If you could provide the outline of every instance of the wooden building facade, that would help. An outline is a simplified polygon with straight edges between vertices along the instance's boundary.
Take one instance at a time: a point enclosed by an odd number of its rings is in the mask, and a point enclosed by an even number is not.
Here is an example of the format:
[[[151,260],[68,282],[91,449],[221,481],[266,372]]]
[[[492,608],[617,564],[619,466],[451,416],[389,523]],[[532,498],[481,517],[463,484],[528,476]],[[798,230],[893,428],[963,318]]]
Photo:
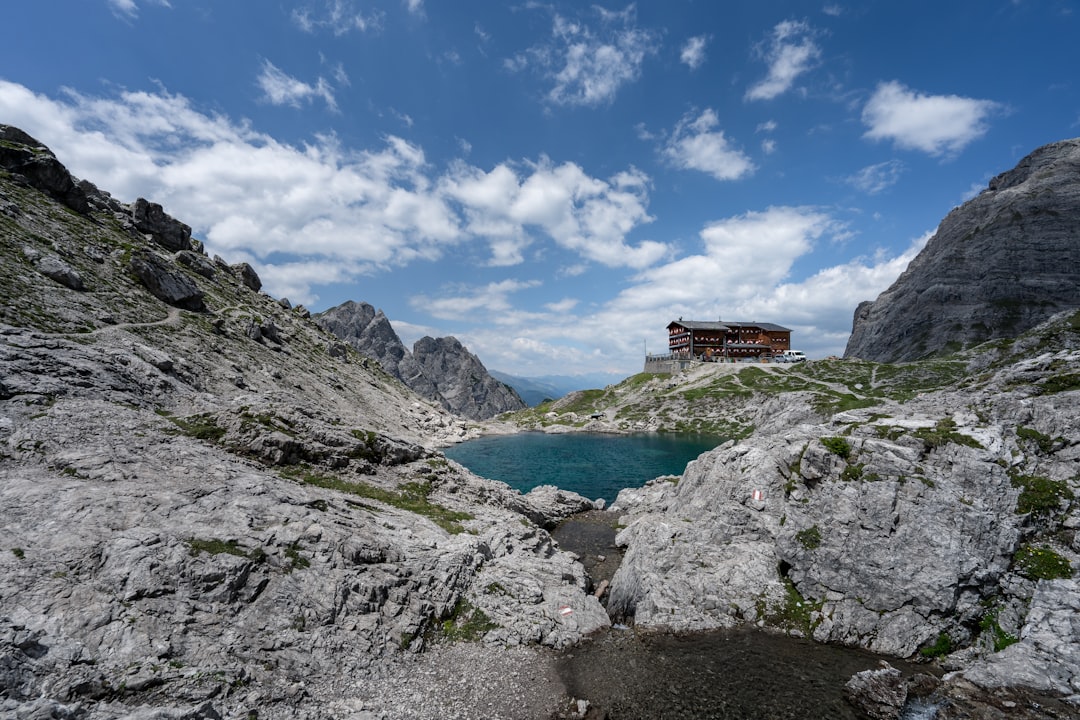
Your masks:
[[[669,351],[673,356],[710,361],[738,360],[748,358],[761,358],[781,353],[791,348],[791,330],[772,323],[707,321],[686,321],[681,319],[668,324],[669,340]]]

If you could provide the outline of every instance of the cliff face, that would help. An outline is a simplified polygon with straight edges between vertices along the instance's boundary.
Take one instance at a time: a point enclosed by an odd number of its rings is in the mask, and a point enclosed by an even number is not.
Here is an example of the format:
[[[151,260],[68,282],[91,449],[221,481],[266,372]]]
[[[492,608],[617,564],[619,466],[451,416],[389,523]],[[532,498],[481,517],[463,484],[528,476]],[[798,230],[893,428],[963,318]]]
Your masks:
[[[310,320],[308,312],[267,296],[250,266],[207,257],[186,226],[144,199],[127,205],[72,177],[46,148],[14,128],[0,127],[0,716],[102,719],[146,716],[177,718],[375,716],[409,712],[372,696],[368,683],[399,655],[464,630],[501,646],[537,643],[561,647],[609,623],[578,561],[556,548],[542,526],[588,501],[519,494],[449,464],[434,448],[472,433],[464,421],[412,392]]]
[[[858,305],[845,356],[880,361],[903,361],[956,350],[990,339],[1014,337],[1057,312],[1080,307],[1080,186],[1080,138],[1042,146],[1022,160],[1015,168],[994,178],[981,194],[949,213],[929,242],[895,283],[874,301]]]
[[[385,370],[422,396],[434,401],[456,414],[475,420],[487,419],[504,412],[524,408],[525,404],[513,389],[491,376],[478,358],[453,337],[434,339],[427,336],[416,342],[411,353],[406,349],[384,314],[368,304],[350,301],[315,316],[318,323],[364,355],[378,360]]]

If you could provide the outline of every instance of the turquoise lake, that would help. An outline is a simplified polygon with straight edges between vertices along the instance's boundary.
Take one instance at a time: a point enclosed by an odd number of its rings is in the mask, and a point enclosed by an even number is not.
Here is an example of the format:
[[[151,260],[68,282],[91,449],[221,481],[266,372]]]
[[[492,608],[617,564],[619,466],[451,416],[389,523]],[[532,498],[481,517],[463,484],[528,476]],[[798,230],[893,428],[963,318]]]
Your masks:
[[[660,475],[680,475],[689,461],[723,443],[723,438],[699,435],[646,434],[624,435],[585,433],[552,434],[532,432],[510,435],[487,436],[446,448],[445,455],[483,477],[504,482],[524,493],[539,485],[554,485],[592,499],[602,498],[610,504],[622,488],[639,486]]]

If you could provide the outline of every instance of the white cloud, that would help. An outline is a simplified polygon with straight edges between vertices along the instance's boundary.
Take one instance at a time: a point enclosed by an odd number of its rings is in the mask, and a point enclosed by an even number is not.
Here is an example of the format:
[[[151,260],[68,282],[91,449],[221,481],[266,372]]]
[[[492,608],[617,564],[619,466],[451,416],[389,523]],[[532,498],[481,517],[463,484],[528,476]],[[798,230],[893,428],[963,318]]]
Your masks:
[[[763,140],[761,144],[762,152],[767,155],[773,154],[776,150],[777,145],[775,140],[771,139]]]
[[[862,120],[870,128],[863,136],[872,140],[892,140],[898,147],[925,152],[933,156],[954,155],[987,132],[989,116],[1002,107],[996,102],[952,95],[927,95],[912,91],[897,81],[881,82],[863,109]]]
[[[424,4],[424,0],[401,0],[410,14],[420,17],[425,17]]]
[[[680,60],[692,69],[696,69],[702,65],[706,59],[705,48],[708,38],[705,35],[692,37],[687,40],[681,49]]]
[[[657,53],[659,42],[655,34],[634,26],[634,5],[621,12],[612,12],[594,6],[601,19],[597,28],[555,14],[553,21],[552,40],[548,43],[535,46],[504,61],[504,67],[511,72],[517,72],[534,65],[553,83],[546,100],[555,105],[593,106],[611,103],[622,86],[638,80],[646,56]]]
[[[264,99],[274,105],[287,105],[298,108],[305,102],[310,102],[315,98],[321,98],[331,110],[337,110],[337,103],[329,83],[322,76],[313,84],[306,83],[283,72],[272,63],[264,60],[262,70],[257,80],[258,85],[264,94]]]
[[[440,319],[459,320],[464,317],[481,315],[491,317],[493,322],[508,322],[513,309],[508,296],[520,291],[539,286],[540,282],[536,280],[524,281],[510,279],[476,288],[459,288],[459,294],[452,294],[437,298],[424,295],[416,295],[409,299],[410,305]]]
[[[770,133],[775,131],[778,127],[778,123],[773,120],[769,120],[759,124],[756,128],[756,132],[761,132]]]
[[[343,149],[333,135],[317,136],[303,146],[287,145],[242,123],[200,112],[184,97],[166,93],[127,92],[111,98],[89,97],[70,91],[61,101],[35,94],[20,85],[0,80],[0,116],[46,143],[76,175],[88,178],[126,202],[140,196],[162,203],[170,213],[191,224],[210,252],[229,257],[250,256],[270,291],[310,301],[312,286],[405,265],[420,259],[437,260],[452,248],[468,242],[490,248],[493,266],[522,263],[524,249],[534,243],[553,243],[585,262],[642,269],[666,257],[671,247],[655,241],[628,242],[628,235],[652,220],[647,211],[649,178],[632,168],[605,179],[592,177],[574,163],[555,164],[543,157],[538,162],[504,163],[487,170],[459,161],[440,174],[427,164],[423,148],[389,135],[381,147],[359,151]]]
[[[677,167],[705,172],[720,180],[735,180],[752,173],[756,168],[746,153],[731,146],[723,131],[717,129],[720,120],[712,109],[707,109],[695,118],[688,114],[683,117],[674,129],[670,138],[662,151],[663,156]]]
[[[874,299],[891,285],[907,267],[933,234],[928,232],[914,240],[904,252],[895,256],[879,253],[872,257],[854,259],[845,264],[824,268],[802,282],[780,284],[737,305],[732,311],[741,318],[780,318],[796,331],[793,335],[793,343],[814,358],[842,354],[849,336],[855,308],[861,301]]]
[[[830,4],[826,4],[822,9],[823,13],[832,17],[840,17],[843,13],[843,9],[840,5]]]
[[[813,39],[814,30],[804,22],[788,20],[777,24],[767,45],[758,50],[770,67],[765,78],[749,88],[746,94],[747,100],[767,100],[772,99],[788,91],[799,76],[812,69],[820,58],[821,51]]]
[[[338,37],[356,29],[362,32],[382,30],[383,14],[377,11],[365,14],[356,10],[353,3],[348,0],[315,0],[305,7],[294,9],[291,15],[294,24],[303,31],[309,33],[326,30]]]
[[[671,248],[662,243],[646,241],[630,246],[625,238],[635,227],[653,220],[646,211],[648,178],[636,170],[619,173],[605,181],[589,176],[575,163],[554,164],[545,159],[527,167],[528,173],[523,175],[506,162],[488,171],[458,163],[443,180],[443,193],[462,204],[468,233],[489,239],[493,252],[492,265],[512,265],[523,261],[522,251],[532,242],[531,228],[538,228],[560,246],[572,250],[587,259],[609,266],[646,267],[666,255]]]
[[[135,19],[138,15],[138,5],[136,0],[107,0],[107,4],[111,9],[114,15],[121,18],[128,19]],[[168,0],[146,0],[150,4],[168,8],[172,8]]]
[[[900,161],[895,159],[865,167],[847,179],[848,183],[863,192],[873,195],[882,192],[895,184],[904,170],[904,164]]]

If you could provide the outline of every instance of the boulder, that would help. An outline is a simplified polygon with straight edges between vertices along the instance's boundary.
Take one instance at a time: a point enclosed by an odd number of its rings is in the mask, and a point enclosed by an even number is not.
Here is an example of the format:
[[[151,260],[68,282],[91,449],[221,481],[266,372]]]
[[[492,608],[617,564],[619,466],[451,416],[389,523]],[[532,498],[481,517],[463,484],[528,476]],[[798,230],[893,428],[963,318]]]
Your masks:
[[[262,285],[261,280],[252,266],[245,262],[232,264],[231,269],[234,273],[238,274],[243,284],[255,292],[260,292]]]
[[[844,686],[845,696],[852,705],[873,720],[896,720],[900,717],[909,692],[900,671],[882,660],[878,669],[861,671],[855,674]]]
[[[78,291],[86,290],[81,276],[75,269],[55,255],[46,255],[36,261],[35,266],[41,274],[71,289]]]
[[[133,203],[131,212],[134,225],[139,232],[150,235],[153,241],[164,248],[174,252],[192,250],[191,241],[191,228],[186,224],[176,220],[164,212],[162,205],[139,198]]]
[[[200,312],[206,310],[203,293],[189,277],[156,254],[146,251],[133,254],[127,266],[133,276],[138,279],[149,292],[159,299],[171,305],[185,309]]]

